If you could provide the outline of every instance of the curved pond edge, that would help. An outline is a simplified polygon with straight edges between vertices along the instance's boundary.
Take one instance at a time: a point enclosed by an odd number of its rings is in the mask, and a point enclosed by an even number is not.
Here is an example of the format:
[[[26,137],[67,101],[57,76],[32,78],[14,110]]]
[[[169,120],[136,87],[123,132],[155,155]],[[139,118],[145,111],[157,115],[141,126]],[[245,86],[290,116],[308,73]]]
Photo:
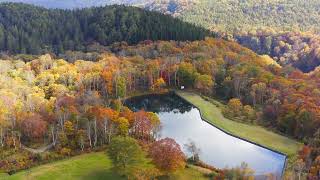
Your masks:
[[[173,93],[182,99],[186,102],[192,105],[199,111],[201,119],[207,123],[218,129],[224,133],[235,138],[242,140],[260,147],[271,151],[281,155],[285,156],[285,160],[281,174],[280,180],[281,179],[282,179],[286,168],[287,166],[287,155],[281,152],[257,143],[247,139],[241,137],[233,134],[227,131],[222,128],[219,127],[210,121],[205,118],[204,117],[200,108],[192,103],[188,100],[180,95],[175,91],[171,91],[168,93]]]

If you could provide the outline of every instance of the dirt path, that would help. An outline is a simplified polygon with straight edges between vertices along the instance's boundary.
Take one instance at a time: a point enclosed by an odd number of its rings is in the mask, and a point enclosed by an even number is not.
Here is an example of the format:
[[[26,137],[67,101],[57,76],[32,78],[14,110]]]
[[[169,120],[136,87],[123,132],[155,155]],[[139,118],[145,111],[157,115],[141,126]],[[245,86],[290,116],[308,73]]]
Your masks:
[[[53,147],[55,143],[54,143],[47,145],[47,146],[36,149],[31,148],[24,146],[26,145],[21,144],[21,148],[30,152],[36,154],[42,153],[47,151]]]

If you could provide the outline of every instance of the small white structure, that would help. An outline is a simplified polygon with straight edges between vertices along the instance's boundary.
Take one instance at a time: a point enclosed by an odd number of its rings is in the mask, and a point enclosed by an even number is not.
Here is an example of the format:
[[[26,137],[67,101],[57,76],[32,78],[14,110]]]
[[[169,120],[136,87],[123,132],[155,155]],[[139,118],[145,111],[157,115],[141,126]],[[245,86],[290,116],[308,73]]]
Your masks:
[[[185,87],[183,86],[181,86],[181,90],[185,89]]]

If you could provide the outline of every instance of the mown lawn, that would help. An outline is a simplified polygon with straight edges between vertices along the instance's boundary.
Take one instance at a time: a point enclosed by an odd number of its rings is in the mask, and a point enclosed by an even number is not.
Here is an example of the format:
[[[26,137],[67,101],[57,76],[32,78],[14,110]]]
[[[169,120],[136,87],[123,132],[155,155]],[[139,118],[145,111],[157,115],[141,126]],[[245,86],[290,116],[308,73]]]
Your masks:
[[[70,180],[93,179],[99,180],[106,179],[118,180],[124,179],[114,174],[111,170],[111,161],[107,157],[106,153],[100,152],[96,153],[93,153],[76,156],[69,159],[67,159],[48,164],[43,165],[24,171],[18,173],[11,176],[6,176],[1,179],[14,180],[59,180],[66,179]]]
[[[281,152],[291,157],[295,155],[302,145],[300,142],[294,140],[284,136],[279,135],[260,126],[245,124],[230,120],[224,117],[222,113],[220,108],[215,105],[220,103],[218,101],[214,104],[210,102],[205,100],[198,95],[194,93],[181,91],[176,91],[177,94],[199,108],[204,118],[216,125],[218,127],[223,129],[228,132],[232,134],[251,141],[264,146]]]
[[[76,156],[69,159],[67,159],[48,164],[43,165],[20,172],[11,176],[0,174],[0,179],[3,180],[124,180],[125,178],[119,176],[111,171],[112,163],[111,161],[104,152],[96,152],[98,153],[93,153]],[[206,178],[198,171],[192,168],[187,168],[177,172],[169,179],[180,180],[205,180]]]

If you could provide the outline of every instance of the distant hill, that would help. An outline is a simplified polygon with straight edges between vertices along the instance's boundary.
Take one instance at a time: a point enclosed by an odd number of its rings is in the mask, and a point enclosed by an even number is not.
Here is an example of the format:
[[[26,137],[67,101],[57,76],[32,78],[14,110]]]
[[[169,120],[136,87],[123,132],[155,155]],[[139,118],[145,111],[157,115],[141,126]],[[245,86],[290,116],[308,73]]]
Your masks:
[[[156,11],[177,16],[186,21],[194,23],[212,29],[226,31],[232,31],[236,29],[249,30],[253,28],[270,27],[281,29],[292,29],[309,30],[311,29],[320,30],[320,0],[308,0],[307,2],[299,0],[0,0],[0,2],[20,2],[32,4],[50,8],[57,8],[68,9],[110,5],[115,4],[120,4],[137,6]]]
[[[211,30],[216,32],[227,39],[232,39],[262,55],[266,54],[273,58],[283,66],[292,65],[306,72],[313,71],[320,63],[320,45],[319,41],[320,25],[320,0],[308,0],[307,2],[300,0],[66,0],[62,1],[50,0],[10,0],[13,1],[18,1],[35,4],[51,8],[77,8],[115,4],[121,4],[140,7],[153,11],[157,11],[165,14],[169,14],[182,20]],[[298,32],[311,31],[311,33],[305,34]]]
[[[8,2],[6,1],[28,3],[43,6],[49,8],[61,8],[65,9],[89,7],[94,6],[101,6],[115,4],[133,5],[145,8],[149,10],[153,10],[172,15],[177,16],[186,21],[198,24],[211,29],[226,31],[232,31],[236,29],[249,30],[253,28],[270,27],[289,30],[293,29],[308,30],[314,29],[320,31],[320,0],[314,0],[303,1],[299,0],[0,0],[0,2]]]
[[[229,30],[239,29],[244,30],[249,30],[253,28],[270,27],[277,29],[295,30],[299,29],[302,30],[308,30],[315,29],[319,30],[320,20],[319,7],[320,9],[320,1],[316,0],[300,1],[302,0],[245,0],[247,1],[239,0],[225,0],[221,1],[211,0],[204,0],[182,15],[183,19],[189,21],[196,22],[210,28],[213,28]]]
[[[313,71],[320,63],[320,0],[314,0],[303,1],[299,0],[192,0],[154,0],[154,3],[146,4],[145,8],[172,15],[181,19],[212,30],[219,33],[223,38],[232,39],[262,55],[267,54],[283,66],[293,66],[305,72]],[[168,11],[169,7],[175,7],[173,11]],[[298,31],[311,31],[311,33],[303,33]]]
[[[125,41],[130,44],[134,44],[144,40],[198,40],[203,39],[210,34],[208,30],[203,29],[175,18],[155,12],[146,11],[140,8],[115,5],[111,6],[86,8],[88,9],[70,10],[47,9],[30,5],[18,3],[5,3],[0,5],[0,51],[8,51],[14,53],[26,53],[37,54],[47,52],[53,52],[60,53],[66,50],[80,50],[85,51],[88,44],[97,43],[104,45],[109,45],[115,42]]]

